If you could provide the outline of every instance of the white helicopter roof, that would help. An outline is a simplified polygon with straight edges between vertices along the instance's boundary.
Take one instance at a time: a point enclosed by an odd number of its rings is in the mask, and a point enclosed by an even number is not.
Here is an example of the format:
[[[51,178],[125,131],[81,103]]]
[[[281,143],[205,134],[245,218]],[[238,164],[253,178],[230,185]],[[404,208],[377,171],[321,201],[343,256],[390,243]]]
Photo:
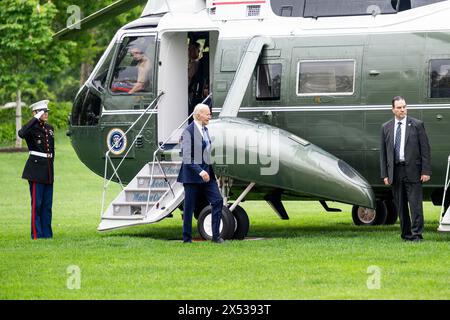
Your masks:
[[[314,18],[292,17],[281,17],[273,12],[270,0],[158,0],[149,2],[145,8],[142,17],[148,14],[154,15],[159,13],[162,17],[158,24],[158,30],[210,30],[220,28],[220,37],[246,37],[258,34],[263,34],[267,36],[287,36],[345,34],[399,32],[445,30],[450,30],[450,1],[444,1],[403,11],[393,14],[376,14],[377,10],[371,15],[339,16]],[[144,22],[144,17],[136,21]]]

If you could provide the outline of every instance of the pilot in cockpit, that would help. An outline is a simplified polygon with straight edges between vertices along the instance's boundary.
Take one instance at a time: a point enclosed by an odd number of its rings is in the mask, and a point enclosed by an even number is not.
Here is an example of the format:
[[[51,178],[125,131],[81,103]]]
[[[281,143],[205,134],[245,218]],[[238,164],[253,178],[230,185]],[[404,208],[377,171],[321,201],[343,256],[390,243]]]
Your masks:
[[[137,62],[137,80],[133,87],[127,93],[132,94],[136,92],[143,91],[147,89],[149,85],[150,72],[151,66],[150,60],[145,54],[142,49],[137,46],[133,46],[129,51],[133,59],[133,60]]]

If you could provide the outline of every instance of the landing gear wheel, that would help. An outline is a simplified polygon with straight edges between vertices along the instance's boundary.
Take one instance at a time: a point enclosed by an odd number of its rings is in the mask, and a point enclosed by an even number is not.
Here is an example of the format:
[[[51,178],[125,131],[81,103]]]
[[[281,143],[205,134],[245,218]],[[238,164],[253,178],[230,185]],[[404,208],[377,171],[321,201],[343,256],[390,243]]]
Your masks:
[[[387,225],[391,225],[395,224],[398,218],[398,213],[392,200],[390,198],[389,200],[384,200],[387,211],[387,215],[385,223]]]
[[[219,229],[220,237],[226,240],[228,239],[232,239],[234,234],[236,225],[234,216],[231,212],[227,207],[223,206],[222,211],[221,220]],[[212,220],[211,211],[211,207],[212,206],[208,205],[200,212],[197,223],[198,232],[203,239],[208,240],[212,240],[212,226],[211,224]]]
[[[246,211],[240,206],[238,204],[232,212],[236,222],[236,229],[233,236],[233,239],[243,240],[247,235],[249,230],[249,219]],[[227,206],[229,207],[232,205],[230,204]]]
[[[386,220],[387,210],[384,201],[378,200],[376,203],[376,210],[372,209],[358,206],[353,206],[352,211],[352,218],[355,225],[366,226],[375,225],[379,225],[384,224]]]

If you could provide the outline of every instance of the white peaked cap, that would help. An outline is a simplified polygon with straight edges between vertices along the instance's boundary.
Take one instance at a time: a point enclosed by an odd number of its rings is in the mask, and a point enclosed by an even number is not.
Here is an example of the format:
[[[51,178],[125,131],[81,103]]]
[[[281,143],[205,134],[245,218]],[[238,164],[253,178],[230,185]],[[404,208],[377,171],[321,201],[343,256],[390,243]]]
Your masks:
[[[30,107],[32,111],[43,110],[48,110],[48,106],[49,100],[42,100],[30,105]]]

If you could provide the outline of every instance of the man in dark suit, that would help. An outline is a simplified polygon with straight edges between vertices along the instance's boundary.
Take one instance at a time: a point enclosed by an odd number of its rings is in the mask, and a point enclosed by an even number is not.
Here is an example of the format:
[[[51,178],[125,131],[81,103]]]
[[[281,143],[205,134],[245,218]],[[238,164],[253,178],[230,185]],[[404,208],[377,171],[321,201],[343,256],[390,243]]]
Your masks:
[[[401,234],[401,238],[407,241],[421,241],[424,225],[422,200],[423,200],[422,184],[430,180],[431,172],[431,157],[430,148],[423,121],[407,116],[407,106],[404,98],[398,95],[392,99],[392,111],[396,117],[382,125],[380,154],[381,176],[384,180],[384,185],[392,185],[393,198],[400,218]]]
[[[34,117],[18,131],[19,137],[26,140],[29,151],[29,157],[23,171],[22,178],[29,181],[31,200],[31,239],[46,238],[52,238],[53,235],[51,226],[52,216],[53,184],[54,180],[54,129],[48,122],[48,100],[43,100],[30,105]]]
[[[177,181],[183,183],[185,194],[183,213],[183,242],[192,242],[192,217],[198,196],[203,194],[212,207],[212,241],[218,243],[223,243],[224,241],[220,236],[219,230],[223,203],[223,199],[219,191],[212,165],[211,164],[211,143],[207,128],[211,115],[209,106],[204,104],[198,104],[194,109],[193,115],[194,120],[184,131],[182,135],[182,164]]]

